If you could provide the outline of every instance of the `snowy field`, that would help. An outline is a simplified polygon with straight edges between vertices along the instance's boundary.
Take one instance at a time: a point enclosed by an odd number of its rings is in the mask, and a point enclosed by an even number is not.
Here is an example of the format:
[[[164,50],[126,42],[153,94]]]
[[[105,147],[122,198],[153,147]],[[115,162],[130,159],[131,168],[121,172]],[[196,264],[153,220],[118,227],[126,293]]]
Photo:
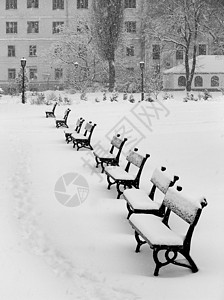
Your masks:
[[[3,96],[0,100],[0,168],[0,191],[1,199],[0,206],[1,242],[0,253],[1,260],[0,273],[0,300],[135,300],[190,300],[224,300],[223,280],[224,276],[224,217],[224,96],[215,93],[212,100],[183,103],[181,94],[176,93],[174,99],[161,102],[156,111],[151,104],[133,103],[119,100],[118,102],[102,101],[102,95],[93,94],[88,96],[88,101],[79,101],[79,95],[71,95],[74,99],[68,121],[69,126],[73,127],[79,116],[98,124],[93,134],[93,144],[109,148],[109,137],[123,128],[130,139],[123,152],[136,145],[141,153],[151,155],[144,168],[140,184],[142,188],[149,190],[150,184],[149,179],[155,167],[163,165],[180,177],[179,185],[183,186],[185,193],[207,197],[208,206],[204,209],[193,236],[191,253],[200,271],[194,274],[190,270],[172,265],[162,268],[158,277],[153,276],[155,266],[149,246],[144,244],[139,254],[134,252],[136,244],[133,231],[126,218],[127,214],[126,204],[122,197],[117,200],[115,186],[108,190],[106,178],[95,166],[94,158],[89,150],[74,151],[71,144],[65,144],[63,129],[56,129],[54,118],[45,118],[45,110],[50,110],[52,106],[21,104],[21,98]],[[54,191],[57,180],[65,174],[74,172],[83,176],[89,185],[89,195],[82,205],[74,207],[66,207],[57,201]],[[56,117],[62,116],[67,106],[60,105],[56,109]],[[125,165],[124,155],[120,164]],[[94,102],[97,95],[100,102]]]

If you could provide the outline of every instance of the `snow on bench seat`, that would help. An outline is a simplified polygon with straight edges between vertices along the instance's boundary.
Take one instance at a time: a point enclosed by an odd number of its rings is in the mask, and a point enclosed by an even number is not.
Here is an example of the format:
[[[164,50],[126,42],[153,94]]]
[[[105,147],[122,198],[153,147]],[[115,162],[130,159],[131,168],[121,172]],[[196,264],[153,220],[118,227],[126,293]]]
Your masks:
[[[171,230],[166,226],[162,223],[162,219],[157,216],[144,214],[143,215],[137,214],[132,214],[129,220],[132,225],[133,226],[139,230],[147,241],[155,246],[159,245],[160,246],[165,245],[182,246],[183,244],[183,236],[179,235]]]

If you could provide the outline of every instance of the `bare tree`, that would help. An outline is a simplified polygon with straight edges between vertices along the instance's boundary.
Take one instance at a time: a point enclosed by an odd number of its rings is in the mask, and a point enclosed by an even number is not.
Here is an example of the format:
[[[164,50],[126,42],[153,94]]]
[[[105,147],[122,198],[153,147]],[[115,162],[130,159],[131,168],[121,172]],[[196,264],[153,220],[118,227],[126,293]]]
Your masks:
[[[93,0],[92,5],[92,16],[91,21],[92,33],[95,44],[98,52],[103,61],[107,61],[109,69],[109,90],[112,91],[114,87],[115,83],[115,52],[118,47],[123,27],[123,12],[124,10],[123,5],[123,1],[117,0]]]
[[[150,0],[150,5],[147,14],[148,16],[147,27],[145,32],[148,39],[156,41],[161,44],[162,48],[165,45],[169,45],[178,49],[178,47],[182,49],[184,54],[184,60],[186,75],[186,90],[190,92],[193,78],[195,71],[196,64],[197,46],[200,40],[209,36],[214,38],[215,30],[213,31],[217,25],[211,22],[212,11],[214,14],[214,1],[198,0],[159,0],[155,2]],[[192,60],[192,64],[188,63],[191,58]]]

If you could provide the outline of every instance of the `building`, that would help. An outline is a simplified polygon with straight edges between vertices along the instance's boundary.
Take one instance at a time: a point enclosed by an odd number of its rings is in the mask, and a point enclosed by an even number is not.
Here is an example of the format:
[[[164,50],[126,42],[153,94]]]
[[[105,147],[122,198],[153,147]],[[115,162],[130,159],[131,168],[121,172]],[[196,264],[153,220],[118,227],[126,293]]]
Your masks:
[[[65,81],[65,70],[52,67],[44,62],[40,54],[47,51],[52,43],[56,41],[58,37],[59,25],[67,24],[81,14],[87,17],[91,6],[91,0],[2,0],[0,3],[0,52],[0,87],[11,88],[20,69],[20,58],[25,57],[27,62],[26,68],[31,88],[35,87],[41,90],[63,85]],[[124,50],[124,55],[128,68],[134,68],[139,67],[139,61],[145,58],[144,47],[141,38],[141,12],[143,9],[144,0],[125,0],[125,19],[124,24],[127,36],[128,44]]]
[[[196,65],[194,77],[192,83],[192,90],[202,90],[206,89],[215,91],[221,89],[219,88],[224,88],[224,55],[199,55],[196,59]],[[172,68],[168,69],[163,72],[163,81],[165,90],[184,90],[186,85],[185,68],[185,64],[180,64]],[[190,60],[190,69],[192,64],[192,60]]]

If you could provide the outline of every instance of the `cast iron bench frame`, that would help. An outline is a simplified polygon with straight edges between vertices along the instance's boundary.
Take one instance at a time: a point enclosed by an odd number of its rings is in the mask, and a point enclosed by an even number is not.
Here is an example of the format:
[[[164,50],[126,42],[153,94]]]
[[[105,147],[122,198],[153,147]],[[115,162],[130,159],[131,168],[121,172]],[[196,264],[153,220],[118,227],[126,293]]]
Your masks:
[[[165,174],[166,167],[162,166],[160,169],[156,168],[153,173],[150,180],[152,184],[151,190],[148,195],[145,190],[139,189],[126,189],[123,194],[124,198],[127,202],[128,215],[127,218],[128,220],[133,213],[144,214],[153,214],[160,217],[164,216],[165,211],[165,207],[163,203],[159,204],[156,206],[153,204],[157,201],[154,201],[156,192],[159,190],[165,195],[169,187],[175,186],[174,185],[179,178],[179,177],[173,174],[173,178],[169,177]],[[143,208],[142,203],[146,201],[144,200],[147,199],[149,203],[149,208]],[[132,203],[132,199],[133,195],[138,202]]]
[[[94,151],[93,153],[95,157],[96,164],[96,168],[98,168],[99,165],[101,165],[102,171],[103,174],[105,168],[104,165],[105,164],[108,166],[119,166],[119,161],[122,149],[124,145],[127,140],[127,138],[122,139],[120,138],[120,134],[118,134],[112,138],[111,143],[111,147],[108,154],[102,155]],[[117,151],[116,156],[114,152],[116,147]]]
[[[129,153],[126,158],[127,162],[125,169],[119,166],[111,166],[105,167],[105,172],[107,176],[108,187],[106,188],[109,189],[114,184],[116,184],[116,188],[118,193],[117,198],[118,200],[123,193],[124,192],[120,190],[120,186],[124,186],[124,189],[129,188],[136,187],[134,188],[139,188],[140,177],[145,163],[146,161],[150,156],[149,154],[146,154],[145,157],[136,152],[139,150],[136,148],[133,150],[129,151]],[[132,165],[137,166],[138,170],[135,176],[126,176],[126,174],[124,174],[126,178],[120,176],[116,177],[116,175],[112,175],[113,171],[119,171],[124,172],[125,170],[125,173],[130,174],[130,166]],[[110,180],[112,179],[113,181]]]
[[[166,208],[165,216],[161,219],[152,215],[145,215],[133,214],[128,221],[135,231],[135,238],[137,242],[136,252],[140,252],[140,247],[147,242],[153,251],[153,258],[156,265],[154,272],[154,276],[158,276],[160,268],[169,264],[172,264],[188,268],[194,273],[198,271],[198,268],[190,255],[191,240],[193,233],[201,214],[202,210],[207,204],[207,200],[203,197],[196,203],[187,198],[180,195],[182,187],[177,187],[177,191],[172,187],[168,189],[168,190],[164,198],[163,203]],[[169,226],[170,213],[176,214],[181,219],[189,225],[185,235],[181,237],[178,235],[181,242],[159,242],[159,238],[167,239],[168,233],[166,228],[170,230],[171,235],[177,236],[177,235]],[[165,251],[164,256],[165,261],[161,261],[159,258],[159,251]],[[178,258],[178,254],[181,254],[188,262],[181,262]],[[151,240],[146,236],[149,235],[150,229],[153,230],[152,227],[156,227],[152,233],[151,231]],[[166,231],[166,236],[161,232],[161,228]],[[156,236],[157,242],[152,242],[152,241]],[[139,225],[140,220],[145,222]],[[134,225],[137,221],[138,226]]]
[[[58,104],[59,103],[55,102],[53,107],[52,110],[53,111],[45,111],[46,115],[46,118],[51,117],[55,118],[55,111],[56,107]]]
[[[70,108],[67,108],[65,111],[63,119],[56,119],[56,126],[57,128],[61,127],[65,127],[68,128],[69,126],[68,127],[67,122],[68,116],[71,110]]]
[[[92,124],[91,120],[90,122],[87,122],[84,128],[84,134],[77,133],[74,137],[73,134],[71,136],[73,144],[73,148],[77,147],[77,151],[81,148],[86,148],[92,150],[93,150],[93,148],[91,144],[91,140],[94,129],[95,128],[97,124]]]
[[[76,125],[76,126],[74,130],[72,133],[71,131],[67,132],[69,131],[64,131],[65,137],[66,142],[68,143],[72,141],[72,135],[73,133],[74,132],[79,133],[80,133],[81,128],[85,120],[81,117],[77,120]]]

